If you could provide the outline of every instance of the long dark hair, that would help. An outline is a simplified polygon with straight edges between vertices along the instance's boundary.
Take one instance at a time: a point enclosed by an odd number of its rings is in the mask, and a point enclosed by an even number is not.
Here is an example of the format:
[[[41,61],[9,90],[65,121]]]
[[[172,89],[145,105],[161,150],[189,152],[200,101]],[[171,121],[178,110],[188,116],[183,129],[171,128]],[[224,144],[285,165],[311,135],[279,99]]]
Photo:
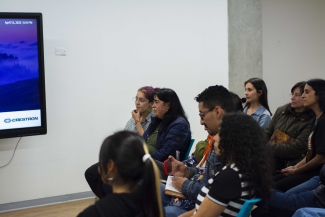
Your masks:
[[[169,125],[175,120],[179,117],[182,117],[188,122],[187,116],[175,91],[171,89],[167,88],[163,88],[155,92],[155,96],[157,96],[159,100],[160,100],[166,103],[169,102],[170,104],[168,111],[165,113],[163,119],[155,118],[154,117],[152,121],[148,128],[149,135],[153,133],[159,124],[160,124],[159,133],[166,131]]]
[[[252,117],[240,112],[237,113],[225,114],[221,123],[219,133],[220,139],[219,141],[220,157],[224,165],[231,163],[235,163],[243,177],[243,178],[248,184],[248,188],[251,195],[261,198],[262,202],[271,196],[272,174],[271,170],[272,166],[271,158],[268,149],[267,142],[262,129],[256,121]]]
[[[312,79],[307,81],[306,84],[307,84],[312,87],[315,91],[315,95],[318,96],[318,103],[320,108],[324,113],[325,109],[325,80],[315,78],[317,79]]]
[[[258,78],[252,78],[246,81],[245,81],[244,85],[245,87],[247,83],[251,83],[259,94],[260,93],[262,94],[259,96],[259,100],[260,104],[268,110],[271,116],[272,116],[272,114],[269,108],[268,101],[268,96],[267,98],[268,93],[267,92],[267,88],[265,83],[262,79]],[[247,102],[245,105],[245,108],[250,106],[250,103]]]
[[[143,156],[149,153],[142,137],[135,133],[130,131],[120,131],[106,138],[103,142],[100,150],[99,159],[100,170],[101,176],[107,173],[107,164],[112,160],[117,170],[118,175],[114,178],[113,182],[117,182],[120,184],[128,184],[130,187],[130,191],[137,192],[139,193],[141,198],[140,205],[142,216],[156,216],[163,217],[163,211],[160,192],[160,185],[159,183],[160,177],[158,169],[153,159],[149,158],[143,162]]]

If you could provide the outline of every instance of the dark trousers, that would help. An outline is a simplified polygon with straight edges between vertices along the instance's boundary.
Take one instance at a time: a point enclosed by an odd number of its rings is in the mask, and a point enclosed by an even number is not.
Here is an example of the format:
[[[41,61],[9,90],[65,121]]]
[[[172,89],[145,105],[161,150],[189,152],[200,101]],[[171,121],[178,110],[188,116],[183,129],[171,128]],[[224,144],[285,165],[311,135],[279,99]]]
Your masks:
[[[95,195],[100,199],[106,196],[106,194],[113,192],[111,186],[104,184],[102,181],[98,171],[98,163],[96,163],[88,168],[85,172],[85,177],[88,184]]]
[[[281,173],[277,174],[278,175],[273,176],[273,180],[275,185],[274,188],[280,191],[285,192],[290,189],[298,185],[307,181],[313,177],[316,176],[320,175],[319,174],[320,169],[316,169],[316,170],[309,171],[301,174],[292,175],[290,176],[286,176]]]

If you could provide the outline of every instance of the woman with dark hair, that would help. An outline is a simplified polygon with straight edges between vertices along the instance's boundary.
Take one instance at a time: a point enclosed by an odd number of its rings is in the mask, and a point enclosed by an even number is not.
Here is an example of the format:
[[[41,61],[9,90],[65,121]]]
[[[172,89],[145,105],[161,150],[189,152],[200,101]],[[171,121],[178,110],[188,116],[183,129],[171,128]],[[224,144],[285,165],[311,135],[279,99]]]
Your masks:
[[[235,106],[235,110],[237,111],[241,111],[241,112],[243,111],[243,107],[241,98],[236,94],[230,91],[229,92],[231,96]]]
[[[113,193],[108,195],[103,199],[98,201],[93,205],[87,208],[77,216],[82,217],[92,216],[90,217],[103,216],[136,216],[149,217],[154,216],[163,217],[163,211],[159,187],[160,178],[158,169],[154,161],[149,154],[143,139],[135,133],[128,131],[121,131],[110,136],[105,139],[101,147],[99,157],[99,166],[100,176],[103,182],[112,186]]]
[[[269,144],[273,153],[274,160],[275,166],[275,171],[279,171],[284,168],[294,165],[300,161],[305,157],[307,150],[307,146],[306,146],[310,129],[311,123],[314,117],[314,114],[312,110],[304,107],[303,100],[300,95],[304,92],[305,81],[302,81],[295,84],[291,89],[291,102],[280,107],[276,111],[268,127],[266,128],[265,133],[269,140]]]
[[[271,196],[270,192],[271,186],[271,161],[265,143],[264,134],[262,129],[256,121],[251,117],[239,112],[240,113],[225,114],[221,123],[219,133],[215,138],[214,148],[216,154],[221,160],[224,166],[214,177],[209,180],[207,186],[203,187],[197,198],[196,208],[184,214],[180,217],[193,216],[228,216],[230,212],[232,216],[236,216],[246,200],[257,197],[262,199],[261,206],[263,206],[264,201]]]
[[[190,144],[191,136],[190,126],[186,116],[185,112],[177,95],[172,89],[167,88],[163,88],[155,92],[154,101],[153,106],[155,117],[152,118],[152,121],[147,130],[143,134],[152,157],[156,160],[163,161],[167,159],[169,155],[176,157],[176,151],[180,152],[179,153],[179,159],[183,159]]]
[[[151,119],[154,115],[152,111],[152,107],[154,98],[154,95],[155,91],[159,90],[159,88],[154,88],[150,86],[145,86],[138,89],[135,99],[135,103],[136,109],[131,112],[132,117],[127,123],[124,129],[129,130],[134,132],[138,132],[139,135],[142,136],[144,132],[148,127],[151,122]]]
[[[265,83],[262,79],[258,78],[252,78],[244,82],[245,88],[246,104],[245,104],[243,112],[251,116],[258,122],[260,126],[264,129],[267,127],[271,120],[272,113],[270,111],[268,104],[267,92],[267,88]]]
[[[135,103],[136,109],[131,112],[132,117],[127,123],[124,129],[125,130],[136,132],[141,136],[151,123],[151,119],[154,115],[152,108],[154,97],[155,91],[159,90],[159,88],[154,88],[150,86],[145,86],[138,89],[135,99]],[[94,194],[99,198],[105,197],[106,193],[111,192],[111,187],[103,184],[99,176],[98,171],[98,163],[95,164],[89,167],[85,172],[85,178]],[[104,189],[103,188],[104,185]]]
[[[325,80],[321,79],[312,79],[307,81],[304,88],[304,92],[301,97],[303,101],[304,106],[312,110],[316,117],[313,121],[311,125],[310,133],[308,138],[307,151],[307,156],[299,162],[293,166],[282,169],[280,174],[274,176],[275,188],[281,191],[286,191],[308,180],[314,176],[318,175],[322,166],[325,162],[325,115],[322,114],[325,109]]]

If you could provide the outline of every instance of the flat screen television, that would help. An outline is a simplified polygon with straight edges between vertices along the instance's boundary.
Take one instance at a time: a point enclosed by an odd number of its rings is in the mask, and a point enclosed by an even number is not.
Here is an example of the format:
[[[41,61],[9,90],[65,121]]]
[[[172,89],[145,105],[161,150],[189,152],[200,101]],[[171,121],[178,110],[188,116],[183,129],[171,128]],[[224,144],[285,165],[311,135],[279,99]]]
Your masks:
[[[28,136],[46,134],[47,132],[46,112],[45,89],[44,64],[43,32],[42,21],[42,13],[8,13],[0,12],[0,139],[5,138]]]

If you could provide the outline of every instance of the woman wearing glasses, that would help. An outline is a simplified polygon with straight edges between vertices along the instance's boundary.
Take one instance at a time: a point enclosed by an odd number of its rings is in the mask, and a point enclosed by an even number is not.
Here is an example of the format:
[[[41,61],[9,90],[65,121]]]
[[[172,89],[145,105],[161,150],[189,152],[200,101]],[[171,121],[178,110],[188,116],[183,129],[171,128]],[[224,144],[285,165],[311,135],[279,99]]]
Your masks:
[[[310,130],[311,123],[314,117],[312,110],[304,107],[303,102],[301,95],[304,91],[305,82],[303,81],[295,84],[291,89],[291,102],[280,107],[276,111],[268,127],[266,128],[265,133],[267,137],[270,141],[269,144],[273,152],[275,171],[279,171],[284,168],[295,165],[297,163],[303,158],[305,157],[307,150],[307,141]]]
[[[152,111],[152,107],[154,96],[155,91],[159,90],[159,88],[154,88],[150,86],[146,86],[139,88],[136,95],[135,102],[136,109],[131,112],[132,118],[126,123],[125,130],[136,132],[142,137],[143,133],[148,127],[151,122],[151,119],[154,115]],[[89,167],[85,172],[85,177],[91,189],[98,198],[103,198],[106,194],[111,192],[111,188],[108,186],[103,184],[99,176],[98,169],[98,163],[96,163]],[[149,148],[151,152],[154,151]]]
[[[159,88],[154,88],[150,86],[145,86],[138,89],[135,99],[135,103],[136,109],[131,112],[132,117],[127,123],[125,127],[125,130],[129,130],[134,132],[138,132],[139,135],[142,136],[144,132],[148,127],[151,122],[151,119],[154,115],[152,108],[154,96],[155,91],[159,90]]]
[[[323,113],[325,109],[325,80],[321,79],[312,79],[307,81],[304,88],[304,93],[301,95],[304,106],[312,110],[316,117],[312,122],[307,144],[307,155],[299,162],[293,166],[290,166],[281,170],[281,173],[274,177],[275,187],[278,190],[282,191],[286,191],[308,180],[314,176],[318,175],[322,166],[325,162],[325,145],[324,147],[325,139],[325,116]]]
[[[155,117],[152,118],[152,121],[148,128],[144,133],[143,136],[146,141],[148,147],[151,154],[152,158],[159,161],[163,161],[167,159],[169,155],[176,157],[176,151],[180,152],[178,158],[182,160],[185,155],[191,140],[191,135],[190,126],[186,116],[185,112],[177,95],[172,89],[167,88],[163,88],[155,92],[154,101],[152,107],[154,111]]]
[[[245,105],[243,112],[249,115],[258,122],[260,126],[264,129],[268,126],[271,120],[271,116],[272,114],[270,111],[268,104],[267,92],[267,88],[265,83],[262,79],[258,78],[251,78],[244,83],[245,87],[246,104]]]

